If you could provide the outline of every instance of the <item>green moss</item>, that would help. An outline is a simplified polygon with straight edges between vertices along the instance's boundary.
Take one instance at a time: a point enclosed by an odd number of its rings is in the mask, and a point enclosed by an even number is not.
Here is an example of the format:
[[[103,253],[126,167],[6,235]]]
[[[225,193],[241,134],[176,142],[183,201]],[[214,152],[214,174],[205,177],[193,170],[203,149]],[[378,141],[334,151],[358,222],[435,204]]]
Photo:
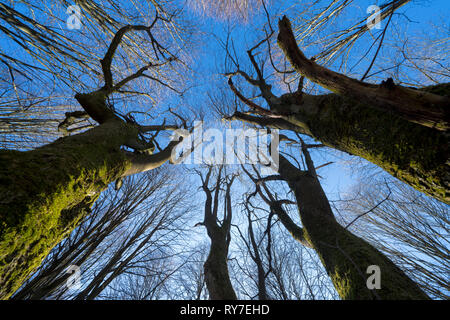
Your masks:
[[[419,90],[424,91],[438,95],[449,97],[450,97],[450,83],[442,83],[444,84],[439,84],[422,88]]]
[[[343,98],[333,93],[320,98],[318,110],[315,114],[300,112],[297,118],[299,122],[303,122],[309,129],[315,138],[328,146],[366,159],[418,190],[444,202],[450,203],[448,174],[449,170],[449,139],[445,133],[430,129],[407,121],[390,114],[376,110],[367,105]]]
[[[112,122],[97,127],[82,134],[60,139],[53,143],[32,151],[24,152],[0,150],[0,298],[8,298],[39,265],[52,248],[72,231],[90,211],[90,207],[109,183],[117,179],[130,165],[120,147],[129,136],[136,134],[135,130],[117,122]]]
[[[411,299],[428,299],[421,289],[394,264],[380,252],[364,240],[354,235],[337,223],[334,219],[321,217],[317,215],[306,217],[303,212],[302,221],[308,233],[308,237],[321,260],[341,299],[348,300],[366,300],[379,299],[388,300]],[[370,264],[380,266],[381,289],[367,289],[367,280],[370,275],[365,273]]]

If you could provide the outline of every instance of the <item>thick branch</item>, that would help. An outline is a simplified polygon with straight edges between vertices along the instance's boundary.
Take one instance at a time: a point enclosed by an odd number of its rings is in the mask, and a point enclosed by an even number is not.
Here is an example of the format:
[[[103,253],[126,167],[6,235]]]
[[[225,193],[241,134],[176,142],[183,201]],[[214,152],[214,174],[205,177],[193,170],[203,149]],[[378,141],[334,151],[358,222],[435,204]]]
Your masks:
[[[391,79],[379,85],[370,84],[350,78],[344,75],[325,68],[306,58],[299,48],[297,44],[288,18],[284,16],[279,22],[279,27],[278,44],[296,71],[310,80],[340,95],[362,101],[370,101],[372,106],[381,110],[396,114],[406,120],[439,130],[445,131],[450,128],[450,115],[449,110],[450,102],[450,98],[405,87],[394,85]]]
[[[171,161],[172,157],[172,152],[180,142],[178,141],[171,141],[166,148],[159,152],[155,154],[147,155],[149,154],[140,154],[128,153],[128,155],[132,165],[122,176],[123,177],[143,172],[154,169],[159,167],[168,161]]]
[[[157,131],[172,130],[176,130],[180,128],[176,125],[167,125],[161,124],[163,125],[139,125],[138,130],[139,128],[139,132],[144,133],[151,131]]]
[[[123,37],[127,32],[143,30],[144,31],[150,31],[151,26],[138,25],[128,25],[119,29],[115,35],[104,57],[101,61],[102,69],[104,76],[105,83],[105,87],[107,90],[111,90],[113,86],[113,79],[111,70],[111,66],[113,58],[118,47],[121,42]]]
[[[271,112],[254,103],[242,95],[237,89],[234,85],[231,79],[232,78],[229,78],[228,83],[232,91],[241,101],[247,105],[252,109],[259,114],[264,115],[266,115],[270,117],[280,117],[275,115]]]
[[[293,221],[282,207],[282,205],[278,202],[272,202],[270,205],[272,211],[276,214],[283,225],[296,241],[300,242],[304,246],[311,248],[312,246],[309,241],[305,237],[304,230],[300,227]]]
[[[90,93],[76,93],[75,97],[82,107],[89,115],[91,118],[101,124],[107,121],[112,119],[116,119],[121,121],[114,113],[106,104],[107,94],[104,90],[101,89]]]
[[[274,129],[285,130],[289,130],[297,132],[304,134],[309,135],[305,128],[295,125],[283,119],[279,118],[269,118],[252,116],[242,112],[236,111],[232,116],[225,118],[228,120],[236,120],[243,121],[247,123],[256,125],[264,127],[269,127]]]
[[[76,120],[89,118],[89,116],[86,112],[80,111],[76,111],[72,112],[66,112],[65,115],[66,116],[65,120],[58,125],[58,131],[62,133],[65,136],[70,135],[68,134],[72,131],[68,128],[72,125],[76,123]]]

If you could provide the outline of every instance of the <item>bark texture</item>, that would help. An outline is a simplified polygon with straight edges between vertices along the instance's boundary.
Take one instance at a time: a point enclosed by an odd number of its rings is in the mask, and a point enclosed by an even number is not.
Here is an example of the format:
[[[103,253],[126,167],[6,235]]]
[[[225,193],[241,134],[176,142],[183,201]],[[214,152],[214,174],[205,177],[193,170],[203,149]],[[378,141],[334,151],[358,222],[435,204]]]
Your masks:
[[[282,114],[282,118],[273,118],[253,116],[238,112],[233,115],[231,119],[279,129],[291,130],[303,134],[307,134],[327,146],[365,159],[380,167],[395,177],[427,195],[446,203],[450,203],[450,142],[448,133],[422,126],[399,117],[392,113],[384,112],[372,107],[367,101],[357,101],[347,97],[332,93],[324,95],[311,95],[303,94],[301,98],[294,94],[286,94],[272,101],[271,109],[274,113]],[[450,96],[450,83],[424,88],[424,90]]]
[[[394,115],[374,109],[360,102],[333,94],[321,96],[310,96],[310,103],[306,102],[299,106],[295,114],[288,117],[292,123],[306,127],[312,136],[327,146],[361,157],[380,167],[395,177],[424,193],[446,203],[450,203],[450,166],[449,137],[447,133],[435,130],[412,123]],[[450,93],[450,85],[446,86]]]
[[[54,246],[66,236],[89,212],[91,206],[108,184],[122,176],[131,166],[131,162],[119,147],[136,134],[136,129],[118,121],[111,121],[78,135],[62,138],[50,144],[34,150],[25,152],[6,150],[0,150],[0,298],[5,299],[11,296],[41,262]]]
[[[288,162],[284,157],[280,156],[280,174],[288,183],[296,198],[305,237],[319,256],[339,295],[343,299],[359,300],[374,299],[428,299],[427,295],[400,269],[378,250],[364,240],[354,235],[336,221],[327,198],[313,169],[306,171],[301,171]],[[381,289],[368,289],[367,284],[368,275],[366,271],[369,265],[378,265],[381,272]]]

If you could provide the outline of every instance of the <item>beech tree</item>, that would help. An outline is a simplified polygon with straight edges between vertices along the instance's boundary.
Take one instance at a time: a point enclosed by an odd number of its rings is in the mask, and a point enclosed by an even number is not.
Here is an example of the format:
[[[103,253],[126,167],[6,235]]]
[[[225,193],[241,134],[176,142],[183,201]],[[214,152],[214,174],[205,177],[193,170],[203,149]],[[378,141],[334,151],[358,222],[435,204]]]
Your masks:
[[[0,299],[94,299],[98,298],[169,299],[305,299],[425,299],[445,296],[445,276],[433,273],[445,271],[446,247],[439,241],[448,228],[445,207],[412,202],[411,207],[381,199],[368,191],[367,202],[359,202],[349,211],[357,217],[347,225],[341,222],[324,191],[309,151],[325,147],[366,159],[400,180],[438,201],[449,203],[449,84],[433,80],[445,79],[446,66],[436,59],[435,73],[429,74],[403,51],[404,58],[436,84],[421,87],[420,76],[410,82],[379,70],[374,73],[384,75],[375,81],[370,73],[387,31],[397,9],[411,1],[393,0],[380,5],[380,19],[386,24],[384,30],[372,33],[366,19],[351,23],[350,27],[320,35],[323,26],[340,27],[340,15],[355,2],[345,0],[297,2],[301,15],[288,8],[293,24],[285,16],[278,21],[277,49],[270,17],[287,3],[275,2],[270,8],[261,0],[132,1],[96,0],[87,2],[59,0],[40,6],[28,1],[0,3],[0,42],[8,40],[0,49],[0,134],[0,182]],[[187,110],[201,113],[204,101],[212,97],[215,111],[234,105],[226,103],[212,66],[219,49],[205,36],[203,43],[185,50],[184,46],[197,31],[180,12],[185,9],[199,10],[220,23],[205,27],[206,34],[225,25],[232,31],[240,23],[267,21],[264,38],[246,52],[252,73],[235,57],[244,44],[236,47],[229,34],[224,44],[227,84],[221,81],[237,107],[225,117],[261,127],[287,130],[280,137],[295,145],[294,133],[301,143],[301,153],[280,154],[279,173],[267,177],[241,168],[250,178],[252,185],[238,184],[243,189],[242,218],[237,225],[231,192],[242,179],[225,174],[225,166],[197,171],[206,200],[197,208],[183,202],[192,194],[182,188],[187,177],[178,171],[174,177],[151,178],[159,172],[169,173],[166,167],[184,136],[169,140],[167,134],[173,131],[189,133]],[[355,73],[336,62],[339,57],[346,63],[355,57],[347,54],[356,41],[369,33],[378,48],[366,72],[356,79]],[[196,244],[180,215],[188,219],[199,212],[210,245]],[[73,293],[65,285],[69,275],[64,272],[71,263],[82,266],[86,280],[80,291]],[[82,30],[65,29],[68,5],[82,11]],[[376,265],[381,271],[381,290],[368,288],[366,268]],[[400,251],[407,245],[439,262],[432,264]],[[349,227],[361,226],[363,215],[377,233],[370,236]],[[112,194],[110,212],[100,216],[95,210]],[[422,208],[423,213],[435,210],[436,225],[430,226],[427,216],[413,211]],[[146,201],[155,188],[167,191],[162,196]],[[128,189],[138,188],[138,194],[119,199]],[[306,56],[310,46],[323,50],[310,58]],[[208,59],[189,59],[198,52],[207,54]],[[193,94],[188,97],[181,88],[195,87]],[[237,40],[245,42],[254,35],[247,32]],[[182,113],[171,107],[183,99]],[[398,248],[382,241],[404,241]],[[286,190],[288,199],[278,197]],[[148,182],[140,189],[141,178]]]
[[[337,222],[326,195],[322,188],[313,162],[308,149],[324,146],[315,144],[309,145],[301,141],[301,150],[305,163],[305,170],[300,169],[287,160],[283,155],[279,154],[279,175],[263,176],[254,177],[246,170],[247,175],[255,182],[256,191],[271,208],[286,228],[298,242],[307,247],[313,248],[318,255],[341,299],[383,299],[428,299],[427,295],[398,267],[383,254],[365,240],[352,234],[348,229]],[[277,199],[272,195],[265,183],[273,180],[281,180],[286,182],[293,193],[296,201]],[[367,277],[366,270],[373,265],[379,267],[382,282],[381,287],[375,290],[367,285]],[[297,206],[302,227],[298,226],[288,215],[282,207],[286,204],[293,204]]]
[[[73,230],[80,220],[88,214],[90,207],[104,189],[112,182],[117,181],[119,186],[123,177],[157,168],[171,159],[171,154],[178,141],[174,140],[158,152],[153,153],[157,145],[155,135],[149,136],[149,133],[177,129],[178,125],[140,125],[131,117],[118,115],[108,101],[108,97],[117,92],[131,81],[141,77],[149,77],[154,80],[159,81],[145,73],[149,69],[173,62],[177,59],[152,36],[152,30],[158,22],[165,20],[157,15],[151,25],[127,25],[118,30],[101,62],[104,80],[104,84],[100,89],[87,93],[77,93],[75,97],[84,111],[78,111],[67,114],[68,119],[88,116],[99,124],[93,128],[78,134],[61,138],[51,143],[30,151],[0,150],[0,219],[2,223],[0,230],[0,276],[1,298],[8,298],[39,264],[52,248]],[[156,56],[161,57],[161,61],[157,63],[150,62],[134,73],[122,79],[114,80],[111,65],[115,54],[124,36],[132,32],[144,32],[148,34]],[[183,120],[185,130],[186,122]]]
[[[204,276],[210,299],[215,300],[236,300],[237,298],[229,276],[227,260],[228,260],[228,251],[231,238],[230,230],[231,226],[232,218],[231,187],[235,178],[234,174],[230,177],[226,176],[222,178],[222,174],[223,166],[220,166],[217,175],[216,182],[210,190],[209,183],[213,169],[211,165],[207,172],[205,178],[200,174],[202,182],[202,188],[206,195],[204,217],[204,221],[196,225],[204,225],[211,242],[208,256],[204,265]],[[222,222],[218,221],[218,212],[220,203],[221,185],[225,185],[225,192],[223,204],[223,208],[224,212]]]
[[[250,110],[244,112],[236,110],[228,119],[241,121],[262,126],[288,130],[311,136],[327,146],[365,159],[380,167],[395,177],[420,191],[441,201],[449,203],[449,143],[448,136],[450,96],[450,84],[446,83],[420,88],[410,88],[397,85],[390,78],[379,85],[363,82],[325,68],[305,56],[299,48],[295,39],[288,17],[283,17],[279,22],[278,45],[296,72],[300,75],[297,90],[277,96],[272,90],[272,86],[265,80],[262,70],[256,61],[254,51],[266,41],[270,49],[269,41],[273,31],[262,41],[247,52],[257,77],[252,77],[235,63],[236,70],[227,73],[230,89]],[[236,76],[240,76],[249,84],[258,89],[267,108],[257,104],[238,89],[231,79]],[[333,92],[327,94],[313,95],[303,92],[303,79],[307,79]]]

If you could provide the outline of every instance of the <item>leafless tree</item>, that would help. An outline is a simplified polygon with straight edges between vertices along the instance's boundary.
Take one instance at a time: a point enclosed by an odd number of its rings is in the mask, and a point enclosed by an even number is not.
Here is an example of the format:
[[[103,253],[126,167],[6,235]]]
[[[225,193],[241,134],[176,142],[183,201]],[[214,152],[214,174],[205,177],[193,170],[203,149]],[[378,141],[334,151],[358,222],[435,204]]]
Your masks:
[[[449,295],[448,289],[449,285],[448,276],[450,272],[449,267],[450,253],[448,249],[449,222],[448,217],[448,206],[438,201],[429,198],[408,187],[388,178],[381,179],[382,175],[378,175],[375,179],[360,181],[355,188],[336,204],[347,223],[355,221],[352,225],[354,232],[363,236],[398,265],[432,297],[440,299],[448,299]]]
[[[164,286],[164,291],[163,296],[165,299],[176,300],[207,300],[209,296],[206,284],[204,269],[204,264],[207,258],[209,249],[209,243],[205,242],[198,243],[195,243],[192,250],[188,250],[187,254],[182,258],[184,262],[183,264]]]
[[[402,297],[412,299],[426,299],[427,295],[398,267],[385,256],[366,241],[354,235],[337,222],[326,195],[322,188],[313,162],[308,149],[324,146],[320,144],[307,144],[298,136],[301,142],[301,149],[305,165],[305,170],[300,169],[287,160],[283,155],[279,155],[279,174],[265,177],[254,177],[246,170],[247,175],[251,177],[257,187],[256,191],[271,208],[280,218],[287,230],[293,234],[297,241],[308,247],[313,248],[320,258],[339,295],[343,299],[398,299]],[[288,199],[277,199],[269,192],[266,181],[282,180],[287,182],[295,197],[295,203]],[[370,265],[377,265],[380,269],[384,279],[382,289],[372,290],[366,284],[367,277],[364,273]],[[294,223],[292,219],[288,219],[283,209],[283,204],[296,204],[301,220],[302,228]]]
[[[280,16],[277,35],[271,21],[277,2],[258,0],[137,1],[76,0],[71,12],[61,16],[72,3],[60,0],[36,6],[32,1],[22,1],[20,7],[11,1],[0,4],[0,42],[9,44],[0,49],[0,135],[0,225],[0,298],[22,299],[262,299],[405,299],[448,298],[448,209],[441,201],[449,204],[449,88],[445,52],[445,41],[430,39],[420,52],[412,41],[402,38],[398,20],[408,18],[400,12],[410,0],[392,0],[380,5],[383,28],[377,31],[369,29],[366,16],[345,18],[357,6],[353,0],[298,2],[287,11],[292,20]],[[189,46],[197,27],[187,23],[192,10],[226,25],[231,30],[239,24],[266,20],[259,42],[247,51],[242,61],[229,33],[222,43],[227,82],[222,87],[208,77],[210,108],[229,120],[240,120],[246,125],[285,130],[281,138],[293,147],[280,155],[279,173],[263,177],[255,166],[243,166],[240,172],[227,175],[225,166],[196,170],[206,201],[195,207],[193,191],[184,189],[184,173],[172,171],[168,165],[177,146],[193,127],[189,122],[196,119],[182,96],[191,85],[192,57],[201,46]],[[322,187],[318,170],[331,162],[315,167],[311,154],[335,150],[365,159],[402,181],[438,200],[431,200],[392,180],[385,184],[367,180],[349,197],[330,202]],[[381,268],[382,290],[370,290],[366,284],[368,264]],[[189,222],[200,210],[210,245],[190,236],[202,228],[193,228]],[[71,265],[81,266],[82,286],[78,291],[66,285],[71,275],[66,272]],[[75,31],[62,27],[76,16],[80,8],[81,29]],[[235,207],[232,188],[242,191],[244,201]],[[181,112],[171,106],[175,97],[184,104]],[[184,132],[169,141],[167,133]]]
[[[142,1],[138,2],[128,1],[116,2],[107,0],[93,1],[75,1],[75,5],[69,1],[59,0],[36,5],[33,1],[22,1],[19,7],[14,2],[8,1],[1,3],[0,18],[3,22],[0,31],[0,36],[4,45],[0,50],[0,125],[4,147],[12,149],[31,149],[50,142],[61,136],[57,129],[59,123],[64,120],[64,113],[79,110],[79,106],[73,96],[75,92],[93,91],[102,83],[102,71],[99,63],[109,43],[120,28],[128,24],[151,25],[155,16],[160,17],[158,24],[152,30],[152,36],[164,47],[177,52],[177,59],[189,60],[183,49],[190,44],[190,33],[185,30],[195,30],[195,26],[180,25],[175,17],[179,11],[171,2]],[[111,67],[116,79],[125,78],[149,62],[154,65],[146,71],[147,77],[143,77],[120,88],[120,94],[113,94],[109,98],[117,111],[124,113],[139,111],[141,116],[146,115],[146,119],[154,119],[154,113],[149,113],[155,106],[159,107],[172,89],[183,91],[181,84],[185,82],[180,72],[179,64],[160,64],[164,59],[159,52],[154,53],[155,43],[147,40],[145,32],[128,32],[122,40]],[[86,118],[77,126],[86,129],[95,123]],[[69,25],[78,21],[80,29],[70,29]],[[136,111],[137,102],[143,106]]]
[[[228,258],[228,251],[231,239],[232,206],[231,199],[231,187],[236,175],[226,176],[222,177],[223,166],[219,166],[215,184],[209,188],[210,179],[214,168],[210,166],[204,178],[200,172],[199,175],[202,181],[202,188],[206,195],[204,218],[203,222],[197,224],[205,227],[211,242],[209,253],[204,265],[205,282],[207,286],[210,299],[217,300],[236,300],[237,298],[230,279],[229,275],[227,262]],[[220,204],[221,186],[225,186],[225,191],[223,205],[224,214],[221,220],[217,217]]]
[[[288,229],[284,226],[287,217],[278,215],[259,197],[255,197],[256,193],[246,193],[243,198],[241,214],[233,224],[234,244],[232,245],[230,265],[230,276],[236,290],[244,299],[275,300],[309,300],[338,299],[338,294],[314,250],[299,244],[297,239],[288,235]],[[254,188],[253,181],[242,180],[243,186],[246,190]],[[296,213],[284,213],[292,221],[288,216]],[[277,194],[283,192],[277,188]],[[292,206],[287,206],[285,210],[289,210]],[[271,196],[276,196],[271,191]]]
[[[320,260],[312,249],[299,245],[292,237],[286,236],[286,230],[279,230],[279,234],[276,238],[274,234],[272,253],[273,257],[272,262],[272,276],[267,279],[268,287],[271,292],[274,299],[281,300],[335,300],[340,298],[332,283]]]
[[[267,234],[270,239],[271,235],[270,231],[271,223],[272,223],[270,218],[267,223],[268,225],[266,232],[259,232],[255,231],[255,227],[259,231],[257,227],[258,223],[254,221],[256,218],[253,210],[249,206],[249,202],[245,200],[245,201],[242,205],[246,214],[247,222],[247,231],[244,235],[239,225],[234,225],[238,232],[243,243],[243,248],[245,248],[245,253],[248,254],[251,260],[256,267],[256,277],[254,277],[254,268],[250,268],[251,271],[245,273],[255,282],[256,286],[257,296],[259,300],[269,300],[270,298],[267,288],[266,281],[267,283],[267,278],[272,270],[270,262],[272,257],[270,253],[271,247],[270,241],[267,243],[267,249],[269,252],[269,265],[266,267],[263,244]],[[254,299],[254,296],[249,297]],[[240,266],[241,270],[242,266]]]
[[[94,206],[92,214],[65,240],[53,249],[39,269],[23,287],[14,295],[14,299],[39,299],[79,297],[93,299],[104,290],[111,292],[118,283],[142,281],[148,284],[153,280],[153,287],[146,286],[139,294],[151,296],[173,271],[166,261],[173,259],[176,240],[183,229],[178,221],[184,212],[186,193],[180,184],[176,187],[167,183],[167,179],[176,179],[174,170],[161,169],[136,177],[128,177],[119,192],[110,187]],[[71,291],[66,285],[71,274],[66,271],[71,264],[82,268],[83,292]]]
[[[1,172],[2,182],[1,218],[3,222],[0,235],[1,243],[2,270],[0,274],[0,282],[2,286],[1,297],[8,297],[20,286],[32,270],[37,267],[53,246],[61,240],[73,229],[102,191],[113,181],[120,181],[123,177],[157,168],[171,159],[172,150],[179,143],[176,139],[168,143],[164,149],[160,149],[155,137],[159,132],[183,127],[187,129],[185,119],[181,124],[139,125],[131,115],[123,115],[115,111],[108,99],[113,93],[119,93],[129,83],[138,78],[148,78],[155,82],[170,86],[145,71],[176,62],[177,58],[155,38],[152,31],[160,23],[170,23],[170,20],[156,14],[151,25],[128,25],[119,29],[114,36],[101,62],[104,84],[100,89],[87,93],[77,93],[75,97],[84,111],[67,113],[67,119],[87,116],[100,124],[82,133],[65,137],[34,150],[23,152],[8,150],[1,150]],[[149,45],[158,62],[149,61],[137,71],[121,79],[115,80],[113,76],[113,59],[123,39],[133,32],[144,32],[149,38]],[[18,236],[23,229],[29,229],[31,233],[29,237]],[[42,181],[40,171],[45,173],[46,179]],[[15,239],[15,244],[11,246],[10,239]],[[156,148],[161,150],[153,154]],[[43,235],[54,235],[49,238]]]
[[[449,182],[447,178],[448,142],[447,129],[449,97],[447,93],[449,85],[444,83],[419,89],[395,85],[391,78],[378,85],[357,80],[319,65],[314,59],[307,59],[298,46],[288,18],[284,17],[279,20],[278,45],[296,73],[301,75],[296,89],[281,95],[274,94],[272,87],[266,80],[264,62],[258,63],[255,51],[265,43],[270,47],[270,40],[274,32],[270,27],[265,38],[246,52],[256,75],[252,76],[240,67],[231,50],[227,50],[234,69],[227,73],[229,87],[248,111],[237,110],[226,119],[244,121],[251,124],[293,131],[313,137],[329,147],[364,158],[385,170],[395,177],[421,191],[441,201],[448,202]],[[302,91],[305,78],[334,93],[313,95]],[[237,77],[244,79],[247,87],[256,88],[259,92],[254,98],[243,93],[232,80]],[[279,70],[270,58],[276,72],[283,74],[288,71]],[[395,2],[390,6],[391,11],[397,8]]]

